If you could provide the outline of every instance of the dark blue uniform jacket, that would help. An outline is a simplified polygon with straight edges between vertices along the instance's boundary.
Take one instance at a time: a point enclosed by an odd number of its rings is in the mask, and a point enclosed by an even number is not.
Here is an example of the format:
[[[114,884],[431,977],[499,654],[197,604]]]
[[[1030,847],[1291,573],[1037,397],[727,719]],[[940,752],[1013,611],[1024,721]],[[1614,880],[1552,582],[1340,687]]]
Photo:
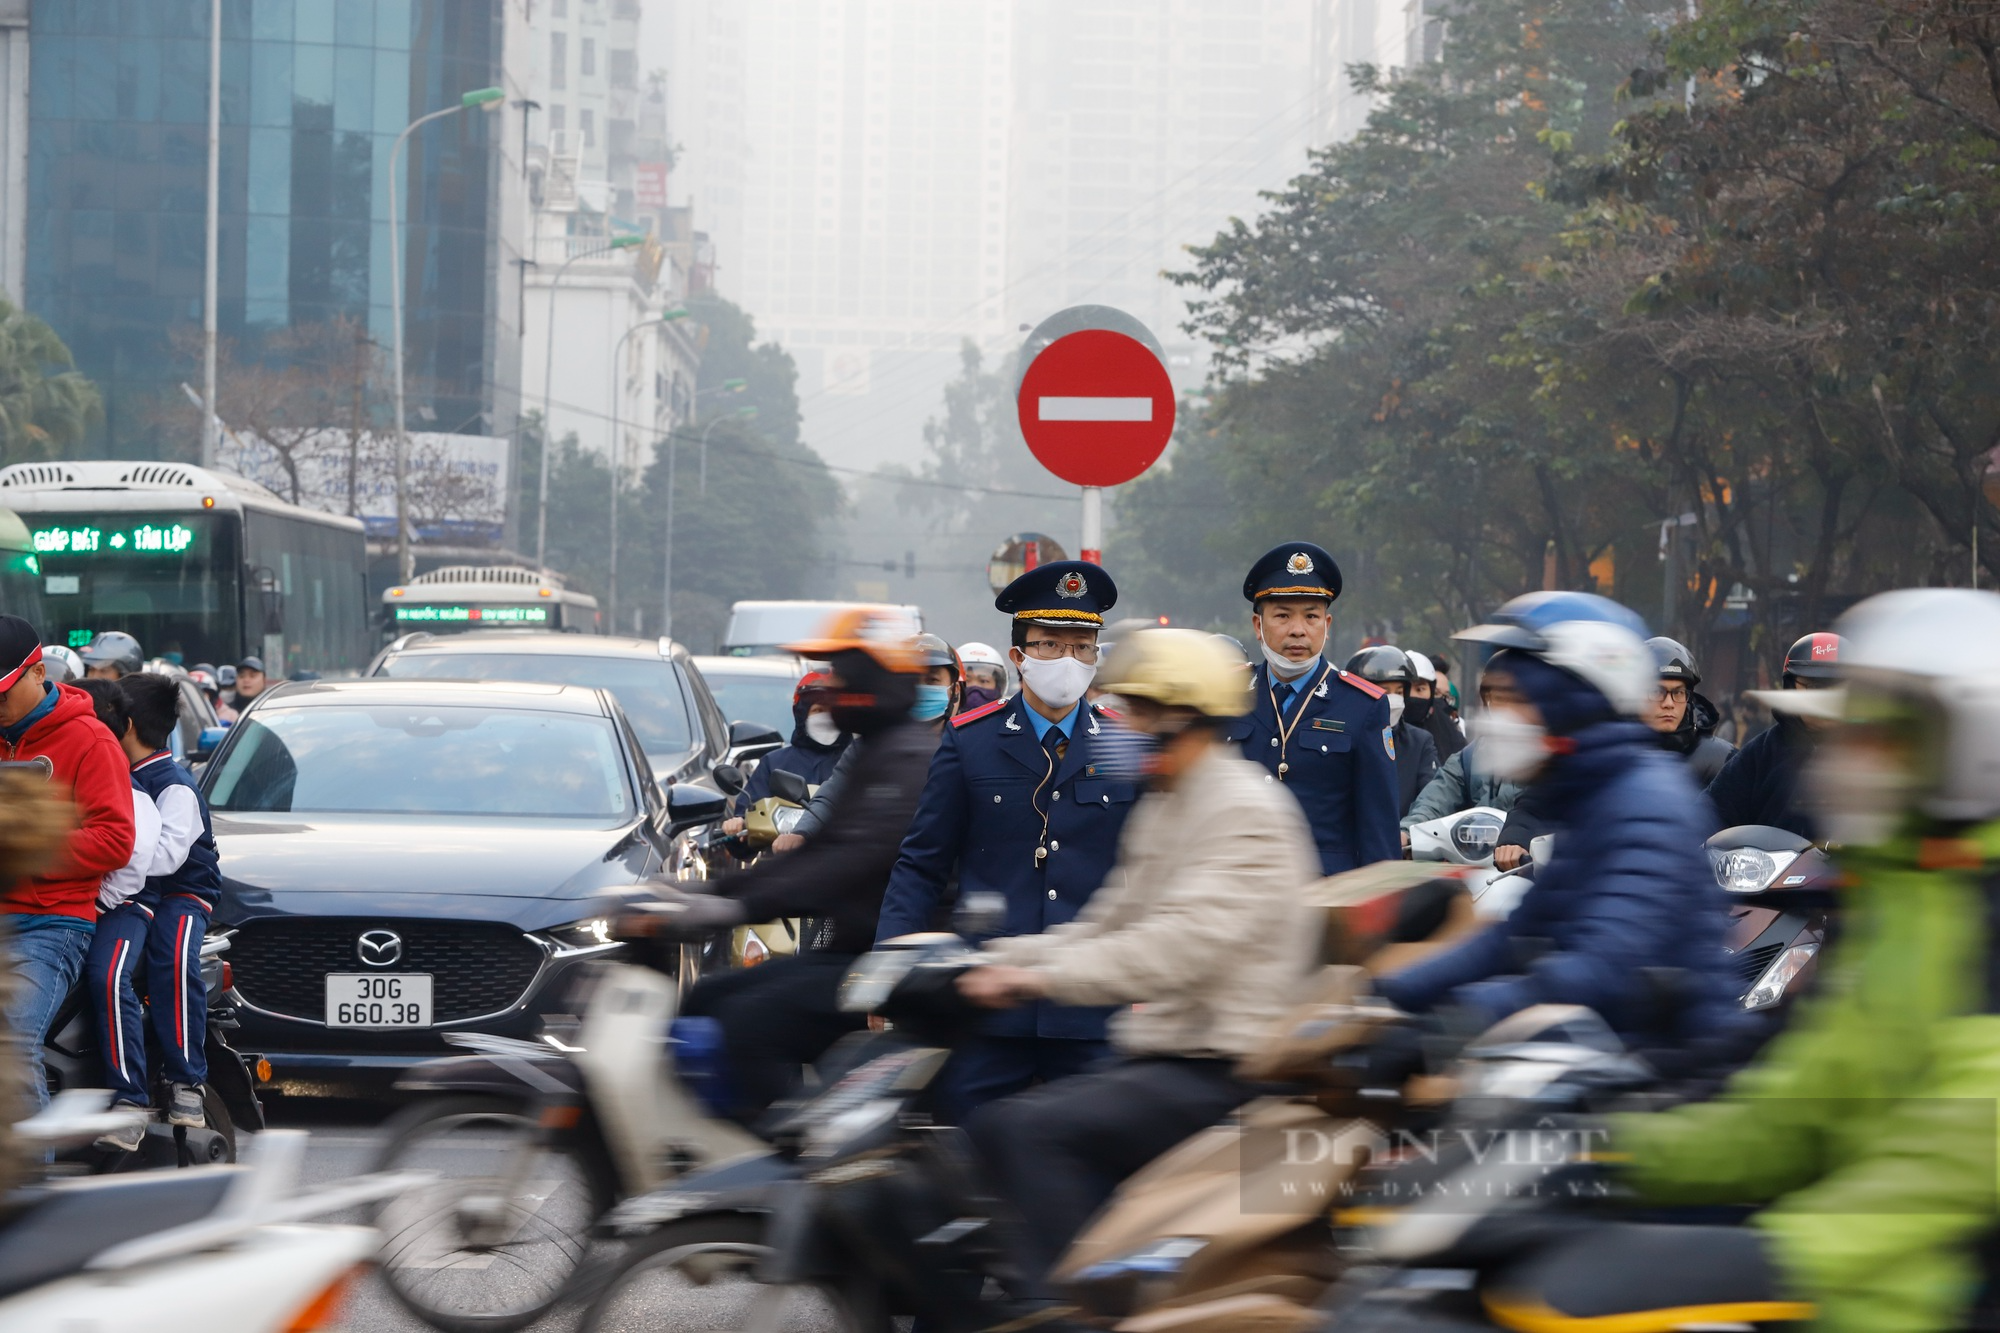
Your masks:
[[[1074,918],[1116,862],[1119,834],[1140,790],[1134,781],[1107,779],[1095,770],[1096,739],[1110,723],[1097,709],[1086,706],[1058,766],[1039,741],[1019,695],[957,718],[945,730],[884,897],[877,932],[878,941],[929,929],[936,906],[956,870],[960,896],[995,892],[1006,900],[1004,935],[1034,934]],[[991,1035],[1103,1039],[1107,1011],[1037,1004],[994,1015],[985,1030]]]
[[[1277,781],[1283,763],[1282,781],[1304,810],[1319,851],[1323,873],[1331,875],[1379,861],[1400,858],[1398,783],[1391,742],[1387,737],[1389,706],[1382,690],[1325,662],[1306,675],[1307,697],[1289,700],[1283,727],[1274,712],[1268,666],[1261,662],[1254,668],[1253,711],[1229,723],[1223,735],[1240,745],[1246,758],[1263,765]]]

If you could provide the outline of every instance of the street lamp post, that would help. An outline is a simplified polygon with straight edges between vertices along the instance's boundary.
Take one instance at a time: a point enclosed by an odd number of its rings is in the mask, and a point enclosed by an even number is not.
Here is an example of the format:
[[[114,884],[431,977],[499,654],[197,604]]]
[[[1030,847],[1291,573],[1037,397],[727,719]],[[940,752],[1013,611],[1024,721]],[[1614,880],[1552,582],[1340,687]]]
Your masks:
[[[669,431],[667,439],[669,455],[668,464],[662,591],[662,636],[672,638],[673,610],[672,612],[677,444],[681,431]],[[755,408],[747,407],[726,416],[714,418],[698,437],[704,458],[709,435],[717,425],[732,418],[745,419],[755,415]]]
[[[611,237],[603,246],[573,254],[559,266],[550,282],[543,412],[538,491],[536,561],[537,569],[546,568],[546,537],[550,467],[550,456],[554,447],[554,434],[551,420],[557,287],[570,266],[579,260],[596,257],[643,244],[644,237],[636,235]]]
[[[221,0],[211,0],[210,24],[205,235],[205,259],[202,349],[203,372],[201,458],[203,467],[215,467],[217,450],[216,376],[218,323],[220,101],[221,26],[222,12]]]
[[[753,419],[758,415],[758,409],[754,406],[745,406],[737,409],[727,417],[718,418],[703,432],[699,457],[699,492],[705,499],[706,489],[706,466],[708,431],[721,420],[734,419],[745,421]]]
[[[400,237],[401,219],[397,199],[397,158],[411,134],[428,123],[472,108],[497,109],[505,97],[502,87],[489,87],[464,93],[459,103],[422,116],[408,125],[394,140],[388,166],[390,264],[392,281],[393,373],[395,425],[395,482],[399,580],[407,582],[413,574],[407,511],[407,483],[408,441],[406,432],[403,303],[403,276]]]
[[[607,619],[615,632],[617,621],[618,599],[618,561],[622,386],[618,367],[625,345],[632,335],[644,329],[659,327],[687,317],[690,313],[683,308],[675,308],[628,328],[615,344],[611,360],[611,429],[607,458],[610,474],[609,498],[610,504],[610,523],[607,592]]]

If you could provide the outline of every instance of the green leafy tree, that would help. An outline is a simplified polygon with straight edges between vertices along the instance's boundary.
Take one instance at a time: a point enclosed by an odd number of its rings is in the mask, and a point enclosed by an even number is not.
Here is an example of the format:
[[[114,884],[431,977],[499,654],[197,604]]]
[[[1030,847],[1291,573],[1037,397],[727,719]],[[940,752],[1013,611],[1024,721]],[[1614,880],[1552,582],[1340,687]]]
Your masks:
[[[76,448],[103,415],[102,400],[96,387],[76,370],[69,350],[44,321],[0,299],[0,465],[60,456]]]

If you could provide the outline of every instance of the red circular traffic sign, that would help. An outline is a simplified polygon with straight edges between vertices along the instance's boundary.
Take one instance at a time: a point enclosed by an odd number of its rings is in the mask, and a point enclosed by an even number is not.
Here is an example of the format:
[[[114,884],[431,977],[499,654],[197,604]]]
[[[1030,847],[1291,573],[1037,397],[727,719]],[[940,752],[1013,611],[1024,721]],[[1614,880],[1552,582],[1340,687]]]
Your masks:
[[[1079,486],[1101,487],[1121,484],[1139,476],[1158,459],[1172,435],[1176,408],[1173,384],[1161,360],[1146,344],[1126,334],[1103,328],[1086,328],[1062,336],[1041,349],[1023,375],[1017,397],[1017,414],[1022,434],[1035,457],[1058,478]]]

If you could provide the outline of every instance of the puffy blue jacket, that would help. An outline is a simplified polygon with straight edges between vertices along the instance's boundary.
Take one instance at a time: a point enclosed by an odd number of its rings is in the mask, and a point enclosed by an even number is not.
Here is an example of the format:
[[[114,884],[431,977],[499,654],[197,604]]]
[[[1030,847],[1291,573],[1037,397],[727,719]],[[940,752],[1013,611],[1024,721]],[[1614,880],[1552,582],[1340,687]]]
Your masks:
[[[1559,758],[1533,787],[1556,834],[1550,859],[1512,914],[1454,948],[1377,982],[1377,991],[1402,1008],[1420,1012],[1447,1001],[1470,1009],[1488,1024],[1539,1002],[1590,1006],[1627,1040],[1681,1042],[1722,1035],[1740,1022],[1723,948],[1727,911],[1702,845],[1714,828],[1713,814],[1682,762],[1659,750],[1651,733],[1635,722],[1593,723],[1574,734],[1575,751]],[[1661,996],[1645,969],[1678,968],[1681,985],[1670,1032],[1659,1030]]]

